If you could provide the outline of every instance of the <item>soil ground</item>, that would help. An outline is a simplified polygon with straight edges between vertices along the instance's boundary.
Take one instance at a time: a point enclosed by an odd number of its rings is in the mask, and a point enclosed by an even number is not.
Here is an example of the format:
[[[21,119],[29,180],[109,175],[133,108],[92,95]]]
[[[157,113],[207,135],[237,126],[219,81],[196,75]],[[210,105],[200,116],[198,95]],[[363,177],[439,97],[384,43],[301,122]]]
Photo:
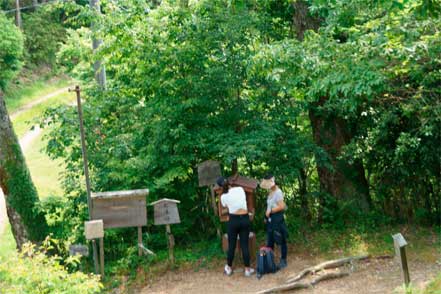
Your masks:
[[[223,264],[217,265],[210,269],[204,269],[197,271],[185,269],[167,272],[158,278],[150,280],[148,285],[135,292],[144,294],[211,293],[253,293],[282,284],[289,276],[293,275],[310,266],[315,265],[326,260],[307,256],[295,256],[291,255],[288,259],[288,267],[277,273],[265,275],[259,280],[255,277],[244,277],[243,272],[236,272],[230,277],[223,275]],[[397,262],[393,259],[372,259],[358,263],[352,268],[343,269],[350,271],[350,275],[334,280],[322,281],[313,288],[286,292],[283,293],[316,294],[326,294],[381,293],[393,293],[402,283],[401,273]],[[421,260],[417,257],[409,257],[410,277],[413,285],[418,288],[422,288],[441,271],[441,266],[435,262],[429,263]]]

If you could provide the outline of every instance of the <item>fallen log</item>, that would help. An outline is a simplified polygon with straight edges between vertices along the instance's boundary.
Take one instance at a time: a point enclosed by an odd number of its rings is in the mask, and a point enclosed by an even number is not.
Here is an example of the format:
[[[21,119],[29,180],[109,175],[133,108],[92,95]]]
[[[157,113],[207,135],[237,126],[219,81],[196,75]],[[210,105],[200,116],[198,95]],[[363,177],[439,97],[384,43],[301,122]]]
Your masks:
[[[333,273],[328,273],[320,276],[308,283],[299,282],[295,282],[275,287],[257,292],[257,294],[265,294],[286,291],[291,290],[297,290],[301,289],[310,288],[322,281],[327,280],[334,279],[342,277],[349,275],[349,273],[347,272],[336,272],[338,273],[331,272]]]
[[[288,277],[286,283],[291,283],[296,282],[303,278],[305,276],[309,274],[314,274],[322,270],[327,269],[340,267],[346,264],[356,260],[364,260],[369,258],[369,255],[364,255],[360,256],[348,257],[335,260],[327,261],[311,267],[305,269],[298,274],[297,275]]]

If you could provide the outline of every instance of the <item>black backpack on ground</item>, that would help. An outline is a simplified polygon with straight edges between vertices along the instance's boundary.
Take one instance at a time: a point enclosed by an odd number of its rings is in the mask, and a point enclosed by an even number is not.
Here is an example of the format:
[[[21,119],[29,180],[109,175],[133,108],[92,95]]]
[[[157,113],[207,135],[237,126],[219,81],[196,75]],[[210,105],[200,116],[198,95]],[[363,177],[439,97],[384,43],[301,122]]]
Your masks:
[[[274,273],[277,271],[277,267],[274,260],[274,254],[273,250],[269,247],[261,247],[258,252],[256,260],[257,264],[257,278],[259,279],[265,274],[270,273]]]

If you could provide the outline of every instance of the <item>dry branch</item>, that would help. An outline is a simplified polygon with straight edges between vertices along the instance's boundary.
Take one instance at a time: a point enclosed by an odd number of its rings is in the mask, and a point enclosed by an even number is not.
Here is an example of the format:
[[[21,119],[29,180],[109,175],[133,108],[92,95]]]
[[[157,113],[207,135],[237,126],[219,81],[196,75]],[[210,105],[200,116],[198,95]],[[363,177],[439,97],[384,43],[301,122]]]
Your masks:
[[[291,290],[297,290],[301,289],[310,288],[322,281],[327,280],[334,279],[342,277],[349,275],[349,273],[347,272],[339,272],[337,273],[328,273],[318,277],[309,283],[295,282],[275,287],[258,292],[257,294],[263,294],[279,292]]]
[[[335,268],[339,267],[356,260],[362,260],[367,259],[370,257],[367,255],[361,255],[363,256],[348,257],[324,262],[312,267],[305,269],[295,276],[290,276],[286,282],[287,283],[292,283],[298,281],[308,274],[315,274],[315,273],[325,269]]]

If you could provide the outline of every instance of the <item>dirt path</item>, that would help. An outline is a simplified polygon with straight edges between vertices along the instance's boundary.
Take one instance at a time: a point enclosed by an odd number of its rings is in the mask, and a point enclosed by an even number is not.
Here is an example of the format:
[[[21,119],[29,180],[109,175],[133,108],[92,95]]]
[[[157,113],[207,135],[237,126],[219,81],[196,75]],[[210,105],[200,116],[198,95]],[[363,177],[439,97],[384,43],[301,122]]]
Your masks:
[[[25,111],[30,109],[37,105],[42,103],[51,98],[68,91],[69,87],[65,87],[57,90],[56,91],[46,95],[42,96],[35,100],[21,107],[16,111],[10,115],[11,120],[13,120],[19,115]]]
[[[255,277],[249,278],[244,277],[242,272],[235,273],[230,278],[222,274],[223,266],[219,264],[218,268],[198,271],[180,271],[168,272],[156,280],[151,280],[147,286],[141,289],[136,293],[145,294],[211,293],[252,293],[281,284],[292,274],[296,274],[305,268],[323,261],[306,256],[307,257],[293,257],[289,259],[289,267],[280,272],[264,276],[259,281]],[[296,291],[284,292],[287,293],[312,294],[358,294],[376,293],[380,294],[391,293],[402,284],[401,274],[397,265],[393,259],[375,260],[365,262],[360,262],[349,276],[334,280],[320,282],[315,288]],[[430,264],[410,259],[409,264],[411,280],[416,287],[422,287],[441,270],[440,266],[436,264]]]

